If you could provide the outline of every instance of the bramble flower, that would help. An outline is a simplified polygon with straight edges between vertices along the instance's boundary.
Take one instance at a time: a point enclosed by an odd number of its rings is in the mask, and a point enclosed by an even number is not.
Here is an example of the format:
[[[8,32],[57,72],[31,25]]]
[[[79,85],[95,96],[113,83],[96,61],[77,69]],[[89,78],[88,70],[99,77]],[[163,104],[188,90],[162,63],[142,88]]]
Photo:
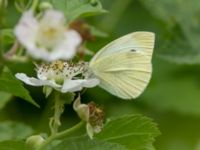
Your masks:
[[[80,62],[76,64],[74,64],[67,62],[60,61],[56,61],[49,64],[44,64],[40,66],[37,66],[37,78],[29,77],[25,74],[23,73],[18,73],[14,76],[25,83],[34,86],[46,86],[51,87],[57,90],[62,92],[62,93],[79,91],[83,89],[84,87],[89,88],[93,87],[99,84],[99,80],[95,78],[88,78],[86,74],[85,73],[87,68],[87,64],[83,62]]]
[[[37,59],[42,59],[46,61],[52,61],[56,60],[61,59],[67,60],[72,58],[76,53],[78,46],[82,43],[82,39],[79,33],[72,29],[67,29],[65,23],[65,19],[63,13],[60,12],[55,10],[49,9],[44,12],[43,16],[38,19],[34,16],[32,11],[28,11],[24,13],[18,24],[15,29],[15,33],[20,43],[27,49],[27,53],[31,55],[33,57]]]
[[[80,97],[80,96],[74,101],[73,106],[73,108],[77,113],[80,118],[84,121],[86,122],[86,128],[88,136],[92,139],[94,135],[95,134],[101,132],[101,131],[103,127],[104,118],[105,114],[104,111],[93,102],[91,102],[88,104],[81,104]]]

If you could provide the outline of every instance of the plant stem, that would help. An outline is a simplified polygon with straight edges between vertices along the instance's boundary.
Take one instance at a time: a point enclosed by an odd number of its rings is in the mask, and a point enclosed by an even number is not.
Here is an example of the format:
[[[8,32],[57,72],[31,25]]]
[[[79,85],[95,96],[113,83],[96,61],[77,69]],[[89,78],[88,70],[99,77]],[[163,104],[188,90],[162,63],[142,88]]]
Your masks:
[[[54,106],[54,113],[53,117],[50,118],[49,127],[50,125],[51,135],[55,135],[58,131],[58,129],[61,124],[60,120],[61,114],[62,114],[64,110],[64,106],[65,102],[60,99],[60,93],[55,92],[55,96],[54,103],[55,103]]]
[[[8,52],[4,54],[4,58],[7,59],[11,58],[16,52],[19,47],[19,44],[17,40],[16,40],[11,48]]]
[[[51,136],[40,146],[38,150],[41,150],[51,142],[56,139],[61,139],[61,138],[69,136],[71,134],[76,131],[84,125],[84,122],[82,121],[80,122],[74,126],[70,128],[56,134]]]
[[[39,131],[43,131],[44,132],[43,130],[47,131],[45,132],[49,131],[47,127],[50,127],[47,125],[50,125],[46,122],[49,122],[49,118],[52,111],[52,106],[54,99],[50,97],[51,98],[48,98],[42,113],[41,117],[39,121],[38,128],[37,130]]]
[[[31,8],[33,12],[36,10],[39,0],[33,0],[33,2]]]

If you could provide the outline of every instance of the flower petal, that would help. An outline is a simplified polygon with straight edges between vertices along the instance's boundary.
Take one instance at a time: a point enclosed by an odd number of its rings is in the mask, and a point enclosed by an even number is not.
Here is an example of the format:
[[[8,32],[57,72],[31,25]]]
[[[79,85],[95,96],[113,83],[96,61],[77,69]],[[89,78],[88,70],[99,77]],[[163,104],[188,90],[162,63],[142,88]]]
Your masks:
[[[50,54],[48,50],[44,48],[42,48],[36,47],[36,45],[33,47],[28,49],[27,47],[27,52],[33,57],[37,59],[42,59],[46,61],[51,61],[50,57],[49,59],[50,55],[49,57]]]
[[[66,92],[73,92],[82,90],[83,86],[84,87],[90,88],[95,86],[99,84],[100,81],[97,79],[82,79],[78,80],[65,80],[63,86],[61,90],[61,92],[65,93]]]
[[[35,42],[36,32],[38,27],[38,23],[34,16],[32,11],[28,11],[24,13],[18,24],[15,29],[15,34],[22,45],[24,45],[27,49],[31,49],[35,47]]]
[[[78,98],[74,101],[73,105],[73,109],[77,112],[78,116],[83,120],[87,122],[89,121],[89,109],[88,105],[84,104],[81,104],[80,97],[79,95]]]
[[[90,139],[93,139],[94,134],[94,130],[90,123],[87,123],[86,126],[86,130],[88,135]]]
[[[36,36],[39,24],[35,17],[34,16],[32,11],[26,11],[28,12],[24,12],[24,13],[18,24],[15,28],[15,34],[22,45],[27,49],[27,53],[28,53],[33,57],[37,59],[43,58],[42,59],[48,60],[49,53],[46,49],[42,48],[38,48],[36,44]]]
[[[26,74],[22,73],[17,73],[15,76],[15,77],[24,82],[27,84],[34,86],[43,86],[45,85],[50,86],[56,89],[60,88],[61,86],[57,84],[53,81],[49,80],[40,80],[32,77],[28,77]]]
[[[78,47],[81,43],[82,40],[81,39],[80,35],[74,30],[73,30],[66,31],[65,36],[66,37],[62,40],[63,41],[56,46],[52,51],[48,51],[47,49],[43,48],[36,47],[36,45],[35,45],[31,48],[27,48],[27,52],[32,56],[35,58],[40,59],[42,59],[46,61],[54,61],[59,59],[63,59],[67,60],[72,58],[76,53]]]
[[[50,56],[51,61],[52,60],[63,59],[67,60],[73,58],[73,57],[76,53],[79,45],[80,45],[82,41],[81,37],[78,32],[77,32],[74,30],[67,30],[65,33],[64,38],[61,43],[58,44],[52,52]]]
[[[102,131],[102,127],[100,126],[95,126],[93,127],[88,121],[86,125],[86,129],[88,136],[91,138],[89,139],[93,139],[94,134],[100,133]]]
[[[45,11],[44,15],[41,20],[41,23],[45,23],[46,25],[46,23],[55,26],[53,25],[64,24],[65,18],[63,13],[59,11],[51,9],[50,9],[46,11]]]

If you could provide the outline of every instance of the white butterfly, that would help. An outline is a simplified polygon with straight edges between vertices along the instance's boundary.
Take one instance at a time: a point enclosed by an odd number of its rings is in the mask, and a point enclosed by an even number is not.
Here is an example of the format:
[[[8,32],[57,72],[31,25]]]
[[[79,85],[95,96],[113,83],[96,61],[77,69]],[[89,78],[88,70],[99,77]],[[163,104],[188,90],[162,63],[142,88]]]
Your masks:
[[[112,94],[124,99],[130,99],[138,97],[144,90],[148,84],[150,80],[152,72],[152,66],[151,61],[155,40],[155,34],[151,32],[135,32],[124,36],[110,43],[101,49],[92,59],[89,64],[89,67],[92,72],[100,81],[99,86],[106,90]]]

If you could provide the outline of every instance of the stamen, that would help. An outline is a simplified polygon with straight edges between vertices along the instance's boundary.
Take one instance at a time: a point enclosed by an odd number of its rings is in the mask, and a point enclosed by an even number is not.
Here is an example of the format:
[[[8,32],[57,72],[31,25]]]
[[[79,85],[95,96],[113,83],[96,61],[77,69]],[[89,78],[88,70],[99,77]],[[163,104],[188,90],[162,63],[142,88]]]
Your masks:
[[[74,64],[69,62],[65,62],[58,60],[60,61],[55,61],[49,64],[43,64],[39,66],[38,65],[37,72],[38,78],[44,80],[53,80],[58,83],[64,83],[62,82],[66,79],[71,79],[77,76],[78,75],[84,76],[84,72],[86,71],[87,66],[85,62],[80,62],[76,64]]]

